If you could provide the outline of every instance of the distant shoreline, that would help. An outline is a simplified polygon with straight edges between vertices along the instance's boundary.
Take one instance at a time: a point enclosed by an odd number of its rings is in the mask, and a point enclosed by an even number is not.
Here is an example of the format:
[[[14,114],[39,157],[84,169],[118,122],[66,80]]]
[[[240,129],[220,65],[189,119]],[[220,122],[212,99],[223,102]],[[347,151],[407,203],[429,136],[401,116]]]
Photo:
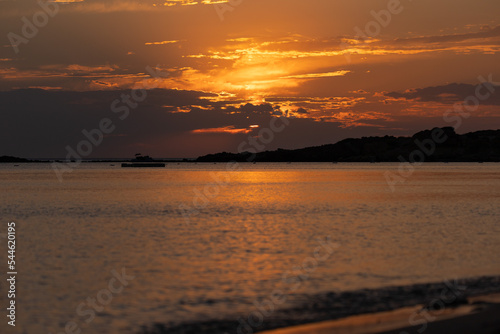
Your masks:
[[[452,127],[446,127],[422,131],[415,134],[411,137],[395,137],[391,136],[377,137],[365,137],[358,139],[346,139],[334,144],[291,150],[280,149],[273,151],[258,152],[254,150],[237,153],[229,153],[225,152],[198,157],[197,162],[227,162],[231,161],[242,162],[372,162],[414,162],[418,163],[427,162],[500,162],[500,130],[493,130],[479,131],[458,135]]]
[[[73,162],[75,160],[69,161],[62,159],[42,159],[44,160],[36,159],[26,159],[17,157],[5,156],[0,156],[0,164],[5,163],[5,164],[10,163],[16,163],[24,164],[38,163],[69,162]],[[89,159],[81,161],[81,163],[113,163],[130,162],[132,159]],[[175,163],[184,162],[194,162],[194,159],[155,159],[155,162]]]
[[[190,161],[178,160],[174,161],[170,160],[157,159],[153,162],[164,163],[168,166],[169,164],[173,165],[182,163],[185,164],[197,164],[201,165],[205,164],[207,165],[216,164],[231,163],[254,164],[253,162],[239,161],[204,161],[188,160]],[[64,163],[68,163],[72,161],[58,160],[40,160],[18,161],[0,161],[0,165],[15,164],[51,164],[55,162]],[[500,163],[500,161],[486,161],[482,160],[472,161],[427,161],[422,164],[433,164],[437,163],[441,164],[468,163],[478,163],[493,164]],[[318,163],[331,164],[332,162],[326,161],[292,161],[294,162],[286,161],[260,161],[261,164],[270,163],[282,164],[299,163],[313,164]],[[402,163],[399,161],[379,161],[375,162],[365,161],[341,161],[337,162],[333,162],[334,164],[363,164],[396,163]],[[81,161],[82,164],[101,163],[117,164],[130,162],[130,160],[122,159],[124,160],[91,160]]]
[[[236,153],[224,152],[206,155],[195,158],[154,159],[154,162],[174,163],[187,162],[294,162],[410,162],[420,163],[425,162],[500,162],[500,130],[485,130],[468,133],[462,135],[456,134],[452,126],[421,131],[410,137],[395,137],[391,136],[377,137],[365,137],[357,139],[349,138],[333,144],[289,150],[283,149],[260,152],[256,148],[242,152]],[[68,162],[64,159],[32,160],[10,156],[0,156],[0,163],[37,163]],[[100,162],[115,163],[132,161],[128,159],[118,159],[105,158],[101,159],[89,159],[80,162]]]

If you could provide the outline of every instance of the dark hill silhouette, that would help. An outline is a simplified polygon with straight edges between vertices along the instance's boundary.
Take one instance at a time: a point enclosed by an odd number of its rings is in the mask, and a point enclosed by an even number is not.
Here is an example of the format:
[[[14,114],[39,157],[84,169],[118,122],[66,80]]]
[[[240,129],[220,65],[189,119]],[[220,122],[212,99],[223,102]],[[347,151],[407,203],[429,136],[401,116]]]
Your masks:
[[[225,152],[203,156],[196,159],[197,162],[227,162],[231,161],[244,162],[365,162],[399,162],[401,157],[408,161],[413,152],[420,151],[424,153],[425,161],[432,162],[500,162],[500,130],[489,130],[473,132],[461,135],[456,134],[452,127],[445,127],[440,129],[446,140],[440,144],[433,141],[433,131],[439,131],[439,128],[419,132],[410,137],[395,137],[391,136],[377,137],[365,137],[358,139],[345,139],[337,143],[292,150],[279,149],[274,151],[267,151],[254,154],[249,152],[237,153],[229,153]],[[422,142],[428,143],[426,150],[417,145]],[[431,142],[435,145],[435,150],[427,150],[432,147]]]
[[[0,163],[11,163],[28,162],[32,162],[29,160],[17,157],[9,156],[1,156],[0,159]]]

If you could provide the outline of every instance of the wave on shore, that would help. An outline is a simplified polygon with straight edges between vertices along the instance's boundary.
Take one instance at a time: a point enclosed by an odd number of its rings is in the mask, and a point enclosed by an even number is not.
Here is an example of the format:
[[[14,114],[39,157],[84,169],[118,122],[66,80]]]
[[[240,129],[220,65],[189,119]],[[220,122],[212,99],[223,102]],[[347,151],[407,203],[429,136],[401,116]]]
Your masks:
[[[159,323],[144,327],[140,334],[197,334],[201,333],[214,334],[249,334],[261,331],[321,321],[338,319],[353,315],[394,310],[403,307],[422,304],[430,310],[467,304],[467,297],[500,292],[500,276],[490,276],[452,280],[436,283],[418,284],[407,286],[388,287],[379,289],[365,289],[353,291],[332,292],[309,296],[305,296],[305,302],[290,308],[278,309],[271,305],[267,304],[235,319],[227,319],[177,324],[173,323],[161,324]]]

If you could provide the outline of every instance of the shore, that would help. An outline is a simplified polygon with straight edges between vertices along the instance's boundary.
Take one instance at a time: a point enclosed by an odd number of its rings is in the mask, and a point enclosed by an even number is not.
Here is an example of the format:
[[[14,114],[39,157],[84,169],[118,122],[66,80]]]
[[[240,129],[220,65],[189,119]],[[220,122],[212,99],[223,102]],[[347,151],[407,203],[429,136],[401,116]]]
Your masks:
[[[262,332],[259,334],[366,334],[371,333],[400,334],[423,333],[427,334],[448,333],[474,334],[478,333],[485,334],[500,333],[500,293],[468,297],[467,302],[459,306],[442,309],[436,308],[435,311],[426,309],[422,304],[410,307],[406,307],[390,311],[352,316],[337,320],[327,321]]]
[[[500,334],[500,276],[480,276],[439,282],[346,291],[328,292],[315,295],[304,296],[304,302],[282,309],[277,309],[268,316],[261,326],[250,326],[249,317],[240,316],[229,319],[220,319],[174,323],[157,323],[144,327],[140,334],[193,334],[197,333],[214,334],[250,334],[254,333],[265,334],[353,334],[384,333],[388,334],[481,333]],[[254,310],[253,314],[261,314]]]

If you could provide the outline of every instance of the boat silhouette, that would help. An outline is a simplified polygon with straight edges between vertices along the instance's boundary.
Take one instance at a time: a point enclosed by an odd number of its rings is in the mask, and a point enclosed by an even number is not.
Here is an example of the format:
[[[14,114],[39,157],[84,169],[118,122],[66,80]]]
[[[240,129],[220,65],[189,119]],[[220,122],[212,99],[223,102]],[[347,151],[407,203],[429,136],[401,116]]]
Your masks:
[[[135,153],[135,158],[131,160],[131,163],[123,163],[122,162],[121,167],[130,168],[159,168],[164,167],[167,165],[164,163],[158,162],[156,161],[151,157],[147,155],[143,156],[142,154],[138,153],[136,155]]]

